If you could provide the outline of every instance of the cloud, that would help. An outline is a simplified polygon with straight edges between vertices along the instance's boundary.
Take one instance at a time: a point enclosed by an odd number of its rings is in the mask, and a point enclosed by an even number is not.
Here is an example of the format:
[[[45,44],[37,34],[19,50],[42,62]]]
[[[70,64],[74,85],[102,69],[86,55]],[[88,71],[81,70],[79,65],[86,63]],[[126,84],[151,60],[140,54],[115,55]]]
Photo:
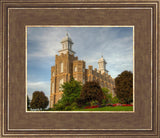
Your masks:
[[[56,53],[57,55],[57,51],[61,49],[61,46],[60,41],[63,35],[65,34],[61,31],[64,29],[60,30],[56,29],[58,28],[39,28],[35,27],[31,28],[29,26],[28,31],[28,44],[31,43],[33,43],[33,45],[30,45],[29,49],[28,54],[29,59],[36,58],[43,58],[52,56],[53,57]]]
[[[32,81],[28,81],[27,84],[27,93],[30,98],[31,99],[32,99],[32,95],[34,91],[43,91],[48,98],[49,98],[50,92],[50,82],[48,81],[35,81],[37,82]]]
[[[32,94],[33,91],[37,89],[42,90],[49,96],[50,88],[50,74],[51,66],[55,65],[55,56],[61,48],[61,41],[63,37],[65,37],[67,31],[74,42],[73,49],[80,60],[86,61],[86,68],[88,68],[88,65],[92,65],[94,68],[98,68],[98,60],[102,54],[107,62],[107,69],[112,77],[115,77],[123,71],[125,70],[129,70],[133,71],[133,35],[132,28],[122,27],[29,27],[27,31],[27,37],[28,41],[27,42],[28,47],[27,48],[27,60],[28,86],[28,93]]]

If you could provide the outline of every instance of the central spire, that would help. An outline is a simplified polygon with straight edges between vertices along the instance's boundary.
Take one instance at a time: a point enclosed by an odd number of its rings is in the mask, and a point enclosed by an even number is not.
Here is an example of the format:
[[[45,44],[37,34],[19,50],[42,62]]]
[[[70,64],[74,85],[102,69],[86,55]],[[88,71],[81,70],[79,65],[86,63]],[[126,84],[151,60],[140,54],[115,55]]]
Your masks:
[[[99,68],[98,70],[102,73],[100,74],[106,73],[104,72],[108,73],[108,71],[106,69],[106,65],[107,63],[103,57],[102,55],[98,62]]]
[[[63,38],[61,42],[62,46],[62,50],[58,51],[61,55],[61,53],[65,54],[68,53],[72,55],[76,53],[73,51],[72,50],[73,41],[72,40],[69,36],[68,32],[67,32],[65,37]]]

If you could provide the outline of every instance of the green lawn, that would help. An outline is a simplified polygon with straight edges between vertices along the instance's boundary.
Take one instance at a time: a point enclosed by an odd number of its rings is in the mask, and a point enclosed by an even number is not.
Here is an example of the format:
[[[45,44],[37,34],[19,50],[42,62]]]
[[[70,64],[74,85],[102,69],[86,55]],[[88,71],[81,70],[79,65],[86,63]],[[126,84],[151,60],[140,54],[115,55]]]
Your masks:
[[[114,107],[108,106],[106,107],[97,108],[87,109],[78,109],[73,111],[133,111],[133,107],[131,106],[118,106]]]

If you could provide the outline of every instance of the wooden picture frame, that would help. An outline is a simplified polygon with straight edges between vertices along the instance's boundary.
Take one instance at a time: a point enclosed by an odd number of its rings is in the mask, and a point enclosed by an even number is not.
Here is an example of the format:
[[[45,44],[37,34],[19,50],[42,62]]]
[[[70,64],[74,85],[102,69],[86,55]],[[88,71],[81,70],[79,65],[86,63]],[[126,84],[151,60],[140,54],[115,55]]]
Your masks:
[[[160,135],[159,117],[160,113],[160,101],[158,100],[159,92],[159,77],[158,79],[159,70],[159,0],[141,1],[131,0],[133,1],[115,1],[113,0],[109,1],[105,0],[99,1],[93,0],[83,1],[79,0],[73,1],[62,0],[58,1],[54,0],[34,0],[30,1],[24,0],[0,0],[0,14],[1,18],[0,25],[0,46],[1,53],[0,60],[1,70],[0,74],[1,78],[1,127],[1,137],[54,137],[58,136],[63,137],[73,137],[77,136],[82,137],[89,136],[94,137],[98,136],[116,138],[120,137],[127,138],[139,138],[143,137],[148,138],[158,138]],[[134,76],[135,108],[134,112],[130,113],[120,112],[97,113],[89,112],[81,114],[82,113],[38,112],[26,112],[26,65],[26,43],[25,38],[26,34],[25,29],[25,25],[66,25],[70,26],[75,25],[133,25],[135,29],[134,43],[135,47],[134,52]]]

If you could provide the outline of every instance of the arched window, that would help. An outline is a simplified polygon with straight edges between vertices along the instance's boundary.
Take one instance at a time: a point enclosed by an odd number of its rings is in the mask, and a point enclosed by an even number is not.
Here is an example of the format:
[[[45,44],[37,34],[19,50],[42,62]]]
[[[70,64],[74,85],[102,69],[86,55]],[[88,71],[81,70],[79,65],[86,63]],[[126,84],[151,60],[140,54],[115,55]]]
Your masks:
[[[60,72],[63,72],[63,61],[60,65]]]

